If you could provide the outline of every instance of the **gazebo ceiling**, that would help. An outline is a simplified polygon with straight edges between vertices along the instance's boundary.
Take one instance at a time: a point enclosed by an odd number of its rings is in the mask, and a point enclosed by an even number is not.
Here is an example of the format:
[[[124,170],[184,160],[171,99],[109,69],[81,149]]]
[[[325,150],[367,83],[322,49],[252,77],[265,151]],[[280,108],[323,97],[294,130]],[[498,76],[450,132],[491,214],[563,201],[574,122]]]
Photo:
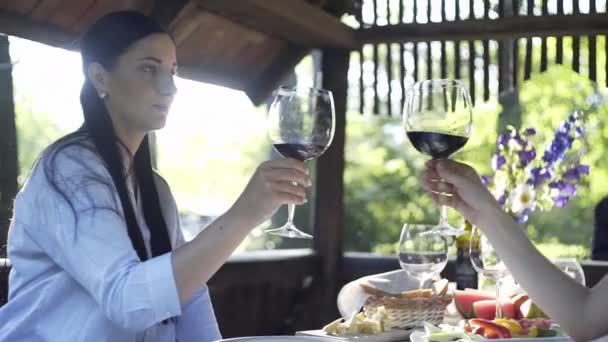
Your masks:
[[[68,49],[78,50],[78,37],[97,19],[107,13],[118,10],[135,10],[151,16],[170,29],[176,40],[181,75],[189,79],[213,83],[245,91],[255,104],[260,104],[294,66],[313,48],[322,47],[350,48],[356,46],[353,30],[341,23],[337,17],[342,13],[347,1],[339,0],[312,1],[296,0],[67,0],[2,0],[0,4],[0,32]],[[333,14],[323,9],[328,8]]]

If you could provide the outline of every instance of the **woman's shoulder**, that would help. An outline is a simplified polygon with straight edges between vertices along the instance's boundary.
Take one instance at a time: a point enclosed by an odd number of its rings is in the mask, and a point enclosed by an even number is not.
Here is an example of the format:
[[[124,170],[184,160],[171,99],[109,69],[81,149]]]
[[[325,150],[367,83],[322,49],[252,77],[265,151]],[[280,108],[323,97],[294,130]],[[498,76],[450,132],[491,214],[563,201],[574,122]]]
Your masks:
[[[90,178],[105,179],[109,177],[109,174],[104,166],[104,162],[97,152],[93,143],[85,137],[70,137],[68,136],[61,139],[50,146],[44,151],[39,159],[34,166],[24,188],[35,186],[36,187],[43,186],[51,182],[58,182],[72,184],[80,178]]]

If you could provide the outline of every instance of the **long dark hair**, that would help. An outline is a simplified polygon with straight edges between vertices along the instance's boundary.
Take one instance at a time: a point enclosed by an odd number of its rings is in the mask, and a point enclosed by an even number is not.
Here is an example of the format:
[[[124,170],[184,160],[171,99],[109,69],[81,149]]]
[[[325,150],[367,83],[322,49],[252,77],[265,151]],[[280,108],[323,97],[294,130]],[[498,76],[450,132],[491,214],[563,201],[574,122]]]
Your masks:
[[[43,159],[46,178],[51,185],[70,205],[77,220],[78,216],[72,198],[58,183],[61,179],[55,174],[56,166],[56,157],[59,152],[69,146],[78,145],[90,150],[100,156],[112,179],[112,185],[102,179],[94,180],[102,183],[110,189],[114,187],[119,197],[126,226],[133,247],[142,261],[172,251],[166,223],[162,215],[158,193],[154,180],[154,173],[151,162],[149,141],[147,134],[132,159],[135,176],[139,185],[145,220],[150,232],[151,256],[148,255],[127,187],[123,164],[118,145],[126,147],[116,136],[108,110],[93,85],[87,73],[88,66],[94,62],[101,64],[108,71],[114,67],[118,57],[136,42],[150,35],[160,33],[169,34],[166,30],[154,21],[140,13],[131,11],[112,12],[99,19],[83,36],[80,43],[85,79],[80,95],[80,99],[84,116],[84,124],[78,131],[68,134],[51,145],[44,154]]]

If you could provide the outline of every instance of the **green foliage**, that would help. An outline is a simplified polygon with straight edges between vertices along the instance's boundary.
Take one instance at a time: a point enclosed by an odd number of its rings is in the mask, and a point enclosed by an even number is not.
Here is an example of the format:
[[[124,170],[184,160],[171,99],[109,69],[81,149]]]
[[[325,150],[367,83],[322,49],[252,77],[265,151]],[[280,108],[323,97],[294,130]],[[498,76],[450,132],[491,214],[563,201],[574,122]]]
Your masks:
[[[404,137],[399,119],[360,116],[358,113],[350,113],[348,120],[346,154],[345,193],[346,227],[345,250],[370,251],[383,254],[394,254],[402,224],[406,222],[437,222],[438,211],[420,187],[419,180],[425,157],[419,154]],[[581,257],[588,253],[593,225],[593,208],[608,191],[608,160],[602,158],[604,146],[608,146],[608,130],[599,119],[608,115],[606,106],[595,107],[589,104],[588,97],[594,93],[595,87],[588,79],[563,67],[552,67],[545,73],[539,74],[523,84],[519,92],[520,104],[523,111],[523,126],[537,128],[539,147],[551,139],[560,122],[573,110],[584,110],[592,115],[589,121],[588,144],[593,147],[587,150],[583,162],[591,165],[591,174],[587,181],[581,184],[578,194],[565,209],[555,209],[550,212],[537,212],[532,215],[528,227],[530,235],[544,253],[553,257],[564,256]],[[496,140],[498,119],[501,109],[498,103],[479,104],[475,109],[473,135],[463,151],[455,155],[455,159],[471,164],[483,175],[491,171],[491,160]],[[452,224],[459,224],[458,215],[452,212]]]

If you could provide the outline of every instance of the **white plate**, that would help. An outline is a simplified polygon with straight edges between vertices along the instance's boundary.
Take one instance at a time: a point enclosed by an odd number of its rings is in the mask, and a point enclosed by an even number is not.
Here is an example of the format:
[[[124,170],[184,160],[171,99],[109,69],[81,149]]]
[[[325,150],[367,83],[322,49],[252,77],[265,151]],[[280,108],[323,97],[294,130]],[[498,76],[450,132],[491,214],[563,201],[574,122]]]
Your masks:
[[[558,336],[554,337],[549,337],[527,338],[520,338],[498,339],[488,339],[483,341],[488,341],[523,342],[572,342],[572,339],[566,336]],[[429,342],[424,331],[417,330],[413,332],[410,336],[410,342]]]
[[[326,342],[330,339],[321,337],[299,336],[253,336],[249,337],[244,337],[234,338],[221,340],[218,342],[260,342],[264,341],[279,342]]]
[[[377,342],[407,341],[410,334],[411,330],[405,330],[394,329],[378,334],[362,334],[343,336],[336,336],[328,335],[325,331],[321,330],[317,330],[303,331],[297,332],[296,335],[301,335],[319,337],[323,338],[325,340],[330,340],[334,342],[343,341]]]

